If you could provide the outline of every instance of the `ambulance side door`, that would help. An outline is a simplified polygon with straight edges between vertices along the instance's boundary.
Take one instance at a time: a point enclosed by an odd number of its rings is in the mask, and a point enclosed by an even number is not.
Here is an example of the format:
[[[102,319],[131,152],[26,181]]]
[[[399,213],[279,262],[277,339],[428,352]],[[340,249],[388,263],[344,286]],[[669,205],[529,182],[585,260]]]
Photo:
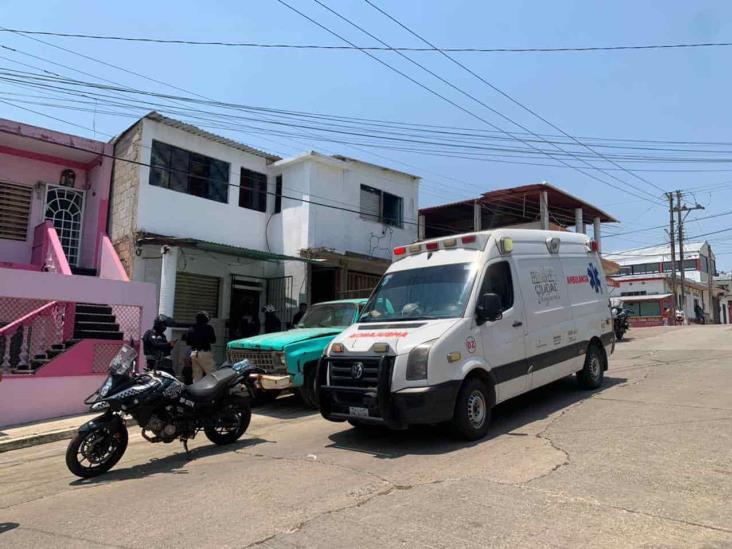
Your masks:
[[[521,294],[516,283],[518,279],[513,261],[499,260],[491,263],[487,266],[481,284],[479,296],[488,293],[496,293],[501,299],[503,310],[501,319],[486,322],[480,326],[480,335],[486,360],[490,366],[495,378],[497,403],[527,391],[529,386],[529,375],[525,347],[526,326],[524,309]]]

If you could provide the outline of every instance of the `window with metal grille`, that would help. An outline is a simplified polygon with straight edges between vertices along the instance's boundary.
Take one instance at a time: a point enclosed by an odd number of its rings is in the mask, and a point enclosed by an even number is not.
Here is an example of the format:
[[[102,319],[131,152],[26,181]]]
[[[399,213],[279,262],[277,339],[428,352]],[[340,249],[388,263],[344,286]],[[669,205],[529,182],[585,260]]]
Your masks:
[[[0,239],[4,239],[25,241],[27,237],[29,218],[31,208],[32,188],[26,186],[3,182],[0,182],[0,222]]]
[[[152,144],[149,184],[224,203],[228,202],[228,188],[230,167],[229,163],[215,159],[154,140]]]
[[[246,169],[241,167],[239,203],[240,207],[251,209],[262,212],[266,212],[267,186],[267,178],[265,174]]]
[[[174,318],[177,322],[186,323],[193,323],[198,312],[206,312],[210,318],[218,318],[220,282],[221,278],[182,272],[178,272],[176,278],[174,313]]]
[[[371,220],[398,227],[403,227],[403,198],[366,185],[361,185],[360,190],[360,212],[361,216]]]

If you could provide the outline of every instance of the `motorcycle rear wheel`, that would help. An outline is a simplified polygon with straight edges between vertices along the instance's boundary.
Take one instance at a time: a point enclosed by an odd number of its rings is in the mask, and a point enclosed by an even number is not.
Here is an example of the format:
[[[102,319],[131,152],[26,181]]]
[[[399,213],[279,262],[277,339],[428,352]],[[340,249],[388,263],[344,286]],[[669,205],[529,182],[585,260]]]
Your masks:
[[[228,400],[222,407],[217,418],[216,425],[204,427],[204,432],[207,438],[215,444],[220,445],[231,444],[240,438],[246,431],[251,420],[251,410],[248,401],[242,399]]]
[[[82,478],[92,478],[107,472],[119,461],[125,452],[128,444],[128,434],[125,428],[111,433],[107,428],[101,428],[96,430],[78,434],[70,441],[66,454],[66,463],[69,470],[75,475]]]

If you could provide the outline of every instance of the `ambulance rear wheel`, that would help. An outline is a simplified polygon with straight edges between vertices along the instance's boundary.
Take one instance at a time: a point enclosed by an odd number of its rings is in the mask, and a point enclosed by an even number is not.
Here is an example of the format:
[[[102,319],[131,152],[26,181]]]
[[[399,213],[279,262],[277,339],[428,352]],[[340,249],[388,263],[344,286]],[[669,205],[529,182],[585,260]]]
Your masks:
[[[577,376],[578,382],[581,388],[589,390],[596,389],[602,385],[604,378],[604,371],[606,367],[604,354],[600,348],[596,345],[592,343],[588,348],[583,369],[577,372]]]
[[[490,425],[492,401],[490,389],[485,382],[477,377],[473,377],[464,382],[457,396],[454,413],[451,423],[451,430],[457,437],[467,440],[477,440],[483,438],[487,433]]]

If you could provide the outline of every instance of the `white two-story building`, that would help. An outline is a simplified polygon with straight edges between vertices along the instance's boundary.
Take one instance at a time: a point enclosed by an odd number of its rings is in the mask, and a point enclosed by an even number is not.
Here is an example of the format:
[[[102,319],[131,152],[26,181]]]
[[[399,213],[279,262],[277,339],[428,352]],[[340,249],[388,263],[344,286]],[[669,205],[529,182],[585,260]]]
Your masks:
[[[676,298],[673,297],[671,251],[669,245],[644,248],[606,254],[605,258],[620,265],[620,271],[611,277],[616,284],[611,296],[621,298],[636,318],[647,320],[646,324],[661,324],[665,307],[673,310],[673,307],[683,309],[690,320],[699,320],[703,317],[706,322],[717,322],[718,301],[713,285],[713,278],[715,271],[715,257],[710,245],[706,242],[686,242],[684,246],[683,262],[679,259],[677,249],[676,272]],[[684,277],[684,288],[682,300],[681,269]]]
[[[366,296],[386,268],[394,245],[416,241],[419,177],[349,158],[311,152],[285,159],[152,112],[122,133],[114,142],[115,161],[110,202],[110,235],[130,278],[154,283],[158,289],[160,312],[183,324],[191,322],[197,310],[208,311],[218,337],[217,352],[221,358],[226,341],[240,336],[241,318],[258,316],[265,305],[273,305],[284,328],[299,304],[340,298]]]

